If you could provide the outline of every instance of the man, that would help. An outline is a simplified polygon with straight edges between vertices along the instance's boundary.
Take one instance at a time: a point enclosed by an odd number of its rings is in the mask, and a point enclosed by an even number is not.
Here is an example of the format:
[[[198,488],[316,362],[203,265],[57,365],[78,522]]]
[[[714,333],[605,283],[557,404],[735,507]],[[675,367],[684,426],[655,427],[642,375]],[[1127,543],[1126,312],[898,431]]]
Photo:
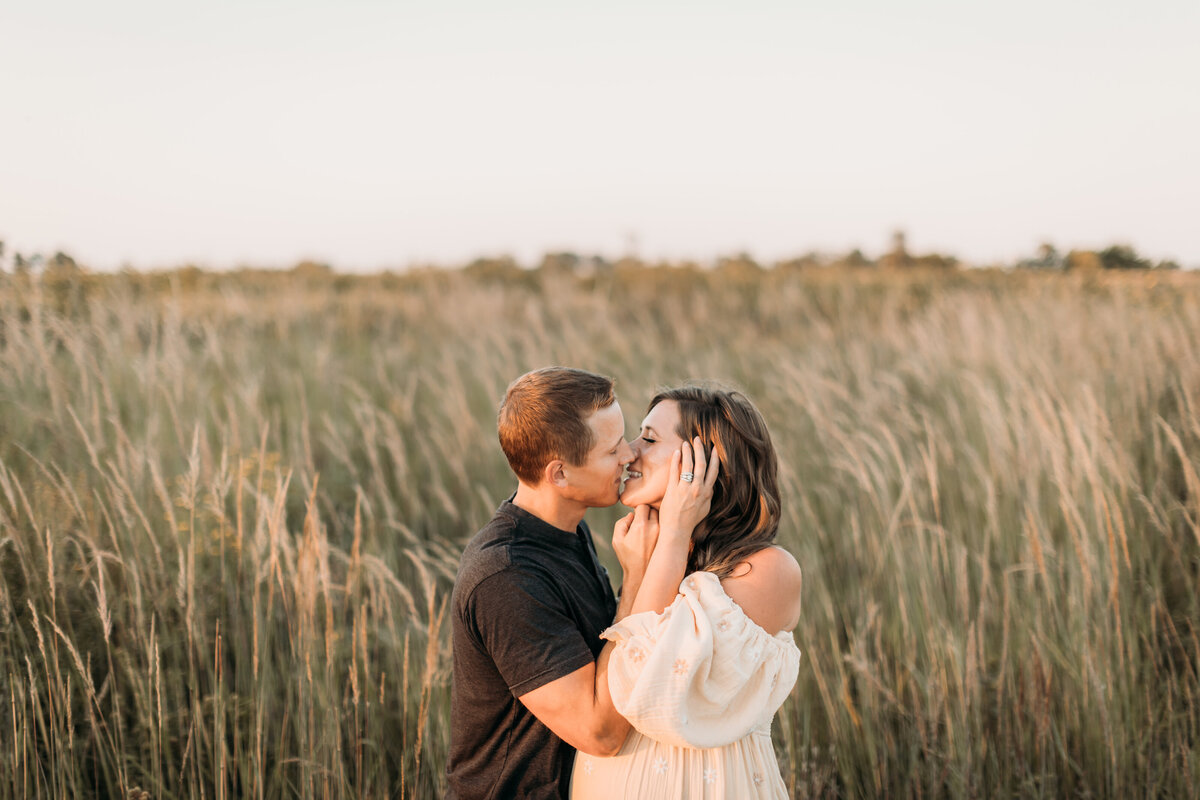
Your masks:
[[[566,798],[575,749],[603,757],[618,752],[630,726],[613,708],[607,685],[607,654],[598,635],[633,601],[626,597],[620,613],[604,568],[599,564],[584,514],[588,508],[611,506],[618,501],[624,467],[635,457],[624,435],[624,419],[610,379],[577,369],[554,367],[528,373],[510,384],[498,416],[498,438],[519,483],[515,494],[466,546],[452,597],[454,663],[448,772],[451,798]]]

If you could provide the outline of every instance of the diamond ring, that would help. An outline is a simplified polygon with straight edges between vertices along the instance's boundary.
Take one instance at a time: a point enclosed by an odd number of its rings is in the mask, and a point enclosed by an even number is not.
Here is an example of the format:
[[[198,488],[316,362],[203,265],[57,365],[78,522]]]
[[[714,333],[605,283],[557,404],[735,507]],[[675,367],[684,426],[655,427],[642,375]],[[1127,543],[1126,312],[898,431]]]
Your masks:
[[[691,483],[694,479],[694,473],[690,472],[681,472],[680,479],[684,482]]]

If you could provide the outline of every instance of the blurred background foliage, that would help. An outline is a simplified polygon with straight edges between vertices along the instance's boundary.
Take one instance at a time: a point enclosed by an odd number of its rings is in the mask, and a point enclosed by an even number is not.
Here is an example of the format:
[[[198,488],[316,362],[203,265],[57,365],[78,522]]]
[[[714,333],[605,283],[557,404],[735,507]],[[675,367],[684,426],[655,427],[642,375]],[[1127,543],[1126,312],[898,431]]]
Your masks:
[[[1120,248],[1061,256],[1049,245],[1014,269],[965,269],[949,256],[909,254],[901,234],[884,257],[810,255],[766,266],[741,253],[707,264],[653,264],[552,252],[532,269],[507,258],[482,259],[463,267],[351,276],[309,261],[289,270],[89,272],[68,256],[11,259],[0,289],[0,796],[308,797],[439,796],[444,788],[450,661],[446,604],[461,547],[515,486],[495,439],[495,410],[507,384],[526,370],[559,362],[615,376],[630,436],[655,389],[702,377],[742,387],[764,411],[780,453],[786,518],[779,538],[806,570],[800,678],[773,731],[785,778],[796,797],[1197,796],[1200,725],[1200,278]],[[618,578],[608,539],[618,508],[589,515],[603,559]]]

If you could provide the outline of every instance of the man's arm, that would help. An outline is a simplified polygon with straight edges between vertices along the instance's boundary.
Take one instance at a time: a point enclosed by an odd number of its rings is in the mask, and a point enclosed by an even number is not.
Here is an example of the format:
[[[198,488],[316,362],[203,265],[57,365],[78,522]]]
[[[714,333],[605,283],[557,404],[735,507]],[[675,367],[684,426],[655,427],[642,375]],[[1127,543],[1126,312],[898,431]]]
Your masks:
[[[604,646],[596,662],[524,694],[518,698],[538,719],[560,738],[576,749],[594,756],[608,757],[618,754],[631,727],[628,721],[617,712],[613,704],[608,683],[608,664],[615,645],[610,640]],[[638,589],[627,574],[614,622],[620,620],[629,614]]]

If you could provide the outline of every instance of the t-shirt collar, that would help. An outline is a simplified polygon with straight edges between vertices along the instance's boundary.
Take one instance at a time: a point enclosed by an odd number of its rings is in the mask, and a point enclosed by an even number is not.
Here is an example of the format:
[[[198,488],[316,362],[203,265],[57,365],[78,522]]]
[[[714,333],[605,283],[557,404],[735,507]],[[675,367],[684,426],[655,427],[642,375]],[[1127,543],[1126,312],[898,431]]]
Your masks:
[[[583,524],[579,525],[573,533],[554,526],[513,503],[515,492],[498,508],[499,512],[510,516],[519,521],[522,535],[533,535],[540,539],[546,539],[567,544],[582,544]]]

